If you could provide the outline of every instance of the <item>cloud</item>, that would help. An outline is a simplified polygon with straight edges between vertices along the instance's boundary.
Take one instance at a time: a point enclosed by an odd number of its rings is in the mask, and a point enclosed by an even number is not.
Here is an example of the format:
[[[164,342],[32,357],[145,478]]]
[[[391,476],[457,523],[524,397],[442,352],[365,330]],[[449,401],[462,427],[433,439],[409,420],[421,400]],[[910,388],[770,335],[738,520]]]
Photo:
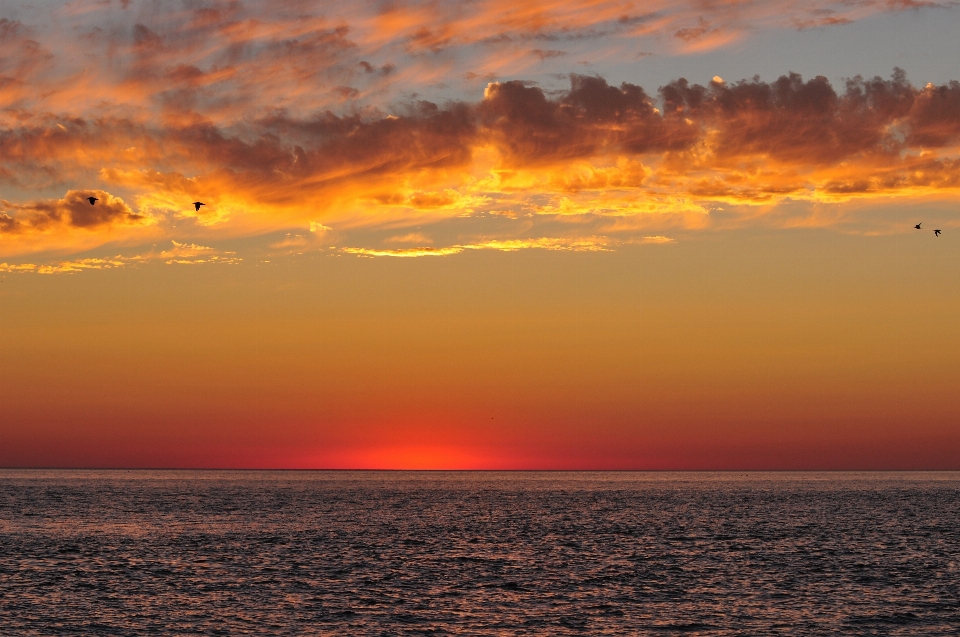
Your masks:
[[[462,252],[464,248],[460,246],[454,246],[445,248],[436,248],[428,247],[401,249],[372,249],[356,247],[352,247],[340,248],[343,252],[360,256],[375,257],[394,257],[407,258],[429,256],[445,256]]]
[[[566,51],[551,49],[533,49],[530,53],[538,58],[542,61],[546,61],[548,59],[561,57],[567,55]]]
[[[693,121],[677,115],[675,110],[663,116],[645,91],[638,86],[624,82],[620,87],[612,87],[602,78],[571,75],[571,91],[558,100],[549,100],[541,89],[527,86],[518,81],[490,84],[478,109],[487,133],[513,164],[526,165],[617,153],[641,154],[687,149],[698,140],[703,131]]]
[[[416,191],[405,193],[384,193],[373,196],[373,200],[382,205],[399,206],[422,210],[444,209],[449,210],[470,210],[483,205],[488,202],[487,198],[479,196],[466,196],[453,189],[446,189],[442,192],[430,191]]]
[[[32,263],[10,264],[5,262],[0,264],[0,272],[36,271],[37,265]]]
[[[774,29],[823,28],[859,21],[882,12],[915,11],[952,6],[950,1],[847,2],[840,0],[682,3],[650,0],[638,15],[621,1],[603,0],[524,3],[488,0],[464,3],[417,0],[399,3],[356,3],[337,0],[320,4],[299,1],[279,3],[188,3],[174,10],[146,2],[134,12],[110,3],[87,6],[82,11],[46,0],[18,9],[19,20],[0,18],[0,108],[37,113],[69,113],[89,119],[124,117],[143,123],[157,121],[239,125],[278,110],[299,119],[340,106],[345,95],[362,108],[380,108],[420,86],[473,72],[482,75],[500,70],[515,76],[520,57],[548,58],[563,53],[554,43],[601,42],[613,51],[632,57],[639,36],[661,44],[660,54],[722,47],[748,34]]]
[[[228,263],[232,264],[239,263],[242,259],[234,256],[234,252],[223,253],[217,249],[207,246],[171,241],[172,248],[162,251],[157,255],[146,255],[147,258],[155,258],[163,260],[169,265],[187,265],[209,263]]]
[[[124,266],[127,260],[121,257],[114,258],[87,258],[70,261],[63,261],[53,265],[42,265],[36,268],[36,273],[43,274],[70,273],[93,269],[97,270],[104,269],[110,269]]]
[[[217,250],[211,247],[194,244],[188,244],[175,241],[170,241],[173,247],[160,253],[158,257],[162,259],[177,258],[191,258],[201,256],[217,255]]]
[[[411,97],[391,110],[361,108],[338,114],[326,108],[299,115],[295,109],[271,108],[238,123],[234,106],[212,107],[216,91],[189,105],[168,90],[165,103],[139,102],[146,76],[124,81],[132,100],[109,114],[95,117],[81,98],[76,111],[0,110],[0,178],[16,192],[28,193],[75,184],[100,185],[99,189],[68,188],[63,199],[4,200],[0,214],[0,254],[92,247],[89,240],[114,241],[119,233],[172,240],[177,222],[226,233],[250,235],[304,228],[408,227],[459,216],[549,216],[683,214],[698,226],[714,201],[757,208],[791,200],[829,202],[892,196],[919,197],[957,191],[960,154],[960,82],[915,87],[899,69],[889,79],[853,77],[837,88],[825,78],[787,74],[770,83],[757,79],[696,84],[681,78],[652,91],[627,81],[615,87],[599,76],[570,74],[568,91],[550,92],[530,81],[490,81],[481,100],[438,103]],[[345,40],[355,32],[317,18],[306,21],[284,41],[258,23],[232,22],[223,14],[186,13],[188,28],[249,44],[261,55],[325,57],[360,47]],[[247,49],[215,66],[164,63],[179,91],[188,85],[201,92],[233,79]],[[177,43],[200,47],[189,37],[145,24],[130,34],[127,53],[140,61],[178,55]],[[341,86],[360,86],[356,78],[377,75],[377,65],[352,63]],[[19,43],[25,28],[7,26]],[[91,193],[102,199],[93,207],[83,200]],[[196,212],[193,200],[208,204]]]
[[[377,249],[354,247],[340,248],[345,253],[371,257],[398,257],[405,258],[429,256],[448,256],[470,250],[494,250],[508,252],[529,249],[537,249],[571,251],[604,251],[609,250],[610,241],[604,237],[568,238],[551,238],[546,237],[531,239],[497,239],[467,244],[462,244],[439,248],[423,247],[396,249]]]
[[[144,257],[138,256],[129,257],[121,255],[110,257],[92,257],[41,264],[28,263],[14,264],[0,263],[0,272],[28,272],[42,274],[74,273],[86,270],[98,270],[120,268],[132,262],[144,261]]]
[[[51,231],[64,228],[94,231],[113,226],[146,224],[150,221],[146,216],[136,213],[121,199],[101,190],[69,190],[64,198],[56,200],[42,200],[18,204],[0,200],[3,210],[0,214],[0,234],[16,234]],[[93,205],[86,199],[90,197],[95,197],[99,200]]]
[[[232,264],[240,263],[242,259],[235,256],[235,252],[224,252],[213,247],[171,241],[172,248],[158,252],[154,251],[132,256],[119,254],[111,257],[91,257],[69,260],[56,261],[44,264],[25,263],[21,264],[0,263],[0,272],[30,272],[40,274],[50,274],[73,273],[89,270],[99,270],[120,268],[128,265],[147,263],[153,261],[163,261],[169,265],[217,263]]]

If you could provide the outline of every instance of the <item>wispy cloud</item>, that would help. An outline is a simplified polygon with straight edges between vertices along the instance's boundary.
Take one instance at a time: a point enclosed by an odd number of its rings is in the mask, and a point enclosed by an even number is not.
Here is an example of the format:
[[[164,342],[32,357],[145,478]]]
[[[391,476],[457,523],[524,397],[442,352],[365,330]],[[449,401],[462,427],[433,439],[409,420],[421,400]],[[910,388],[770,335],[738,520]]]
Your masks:
[[[155,258],[164,260],[166,264],[174,264],[187,265],[209,263],[238,263],[242,260],[235,256],[234,252],[223,252],[212,247],[171,241],[172,248],[161,252],[155,256],[151,254],[141,258]]]
[[[671,243],[675,242],[675,240],[666,236],[658,235],[652,236],[645,236],[640,240],[644,243],[660,244]]]
[[[423,247],[396,249],[378,249],[354,247],[341,248],[341,251],[350,254],[374,257],[399,257],[448,256],[470,250],[493,250],[509,252],[528,249],[560,250],[571,251],[604,251],[609,250],[610,241],[604,237],[577,238],[571,239],[542,237],[544,238],[490,240],[476,243],[462,244],[439,248]]]
[[[140,261],[140,257],[126,257],[118,255],[114,257],[100,258],[86,258],[43,264],[26,263],[13,265],[5,263],[0,263],[0,272],[31,272],[41,274],[73,273],[88,270],[94,270],[111,269],[125,266],[132,261]]]
[[[187,265],[212,263],[235,264],[242,262],[242,258],[235,256],[235,252],[225,252],[212,247],[171,241],[172,246],[169,250],[153,251],[136,255],[117,255],[110,257],[92,257],[70,260],[63,260],[40,264],[30,263],[14,264],[0,263],[0,272],[31,272],[39,274],[50,274],[73,273],[89,270],[100,270],[120,268],[131,265],[160,261],[170,265]]]

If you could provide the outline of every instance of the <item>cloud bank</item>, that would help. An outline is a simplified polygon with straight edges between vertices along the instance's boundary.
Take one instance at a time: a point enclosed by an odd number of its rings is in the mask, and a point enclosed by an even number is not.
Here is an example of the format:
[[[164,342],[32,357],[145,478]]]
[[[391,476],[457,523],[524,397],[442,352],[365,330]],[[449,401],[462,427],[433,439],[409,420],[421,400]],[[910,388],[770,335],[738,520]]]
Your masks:
[[[251,235],[295,227],[402,228],[453,218],[483,215],[623,218],[665,214],[695,227],[719,204],[759,214],[784,201],[835,202],[859,199],[950,195],[960,187],[960,82],[915,87],[899,69],[889,79],[853,77],[842,86],[789,73],[770,83],[756,78],[699,85],[680,78],[654,90],[638,81],[612,85],[600,76],[568,73],[569,89],[556,93],[527,80],[488,81],[500,68],[522,69],[524,64],[567,64],[564,46],[585,40],[620,44],[648,36],[673,53],[722,46],[749,28],[824,28],[884,12],[916,9],[913,3],[654,3],[638,14],[630,3],[445,3],[330,4],[321,16],[311,3],[258,6],[235,3],[194,3],[175,10],[137,1],[115,5],[43,5],[0,20],[0,254],[77,250],[116,240],[176,239],[175,227]],[[456,98],[444,101],[421,99],[409,89],[462,77],[465,60],[474,66]],[[487,236],[450,243],[463,246],[520,238]],[[659,235],[636,225],[637,238]],[[82,200],[92,194],[102,200],[94,207]]]

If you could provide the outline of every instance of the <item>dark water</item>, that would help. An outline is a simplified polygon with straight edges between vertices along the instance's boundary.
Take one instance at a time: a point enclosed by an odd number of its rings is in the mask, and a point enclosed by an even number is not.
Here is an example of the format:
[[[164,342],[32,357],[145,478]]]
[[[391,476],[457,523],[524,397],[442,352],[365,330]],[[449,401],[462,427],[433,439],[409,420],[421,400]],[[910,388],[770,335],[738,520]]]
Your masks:
[[[680,635],[960,635],[960,474],[388,473],[128,472],[0,471],[0,635],[142,635],[146,634],[289,635]]]

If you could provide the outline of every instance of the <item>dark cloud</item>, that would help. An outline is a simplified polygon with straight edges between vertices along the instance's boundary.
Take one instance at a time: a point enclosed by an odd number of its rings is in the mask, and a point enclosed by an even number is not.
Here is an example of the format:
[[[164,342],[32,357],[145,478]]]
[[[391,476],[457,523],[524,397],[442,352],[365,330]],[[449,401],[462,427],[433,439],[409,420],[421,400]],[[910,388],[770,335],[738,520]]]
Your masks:
[[[701,18],[699,21],[697,26],[679,29],[673,36],[686,42],[694,41],[699,39],[713,31],[710,27],[708,23]]]
[[[143,24],[135,24],[133,30],[133,45],[136,52],[143,55],[153,54],[162,51],[163,47],[163,38]]]
[[[571,75],[571,90],[558,100],[549,100],[541,89],[515,81],[489,85],[487,97],[479,107],[482,124],[514,163],[526,164],[549,163],[559,160],[618,153],[636,153],[659,152],[688,148],[699,139],[700,127],[671,113],[663,117],[643,88],[624,82],[619,88],[610,86],[603,78]]]
[[[343,100],[356,99],[360,95],[360,91],[354,87],[346,86],[337,86],[334,90]]]
[[[890,80],[854,78],[848,81],[843,93],[836,92],[827,79],[821,76],[804,82],[798,74],[789,74],[769,83],[755,79],[734,84],[712,83],[708,87],[688,84],[684,79],[674,82],[660,89],[665,114],[683,114],[704,129],[716,132],[715,152],[719,158],[761,156],[792,164],[828,165],[862,153],[895,155],[903,149],[925,145],[941,147],[960,139],[960,127],[957,123],[960,116],[960,88],[954,84],[918,90],[907,81],[904,73],[898,69]]]
[[[449,28],[444,25],[434,30],[424,27],[417,29],[409,38],[408,50],[412,53],[414,53],[426,50],[437,54],[450,45],[453,39]]]
[[[721,157],[761,155],[792,163],[807,162],[817,164],[834,162],[855,153],[879,148],[887,125],[903,114],[903,98],[907,86],[898,80],[890,82],[851,82],[845,96],[838,95],[827,79],[821,76],[805,82],[795,73],[770,83],[756,81],[727,85],[712,86],[689,102],[690,109],[715,126],[718,131],[717,154]]]
[[[930,85],[915,96],[907,123],[909,132],[906,139],[907,145],[911,147],[941,147],[960,139],[960,82],[955,80],[946,85],[936,86]]]
[[[93,229],[114,225],[129,225],[143,223],[146,217],[133,212],[129,206],[120,199],[100,190],[70,190],[63,199],[35,201],[23,204],[15,204],[0,200],[3,210],[0,214],[0,232],[13,234],[37,230],[42,231],[57,227],[67,227]],[[95,205],[91,205],[86,199],[91,196],[99,198]]]
[[[302,171],[304,163],[324,170],[336,162],[341,172],[383,166],[424,167],[468,162],[474,145],[493,142],[509,163],[534,165],[602,155],[684,152],[708,141],[718,162],[745,157],[765,157],[783,164],[828,165],[859,155],[895,156],[908,149],[941,148],[960,141],[960,82],[915,89],[899,70],[890,79],[853,77],[840,93],[822,76],[805,81],[797,74],[786,75],[773,82],[754,80],[700,86],[681,79],[660,88],[657,99],[629,82],[613,87],[600,77],[570,75],[571,88],[557,97],[548,97],[541,88],[518,81],[491,83],[479,105],[455,103],[442,106],[420,101],[402,115],[386,117],[375,112],[342,116],[327,112],[305,119],[290,117],[280,111],[237,130],[205,122],[151,127],[121,118],[91,120],[46,116],[32,119],[32,126],[0,130],[0,168],[13,174],[32,169],[59,169],[65,161],[101,163],[116,157],[117,148],[136,148],[141,162],[192,163],[197,167],[268,173],[288,166]],[[180,67],[175,71],[184,78],[201,76],[196,68]],[[353,87],[340,87],[340,94],[347,98],[358,95]]]
[[[499,33],[498,34],[487,37],[479,41],[479,44],[494,45],[500,45],[511,44],[514,40],[507,33]]]
[[[535,49],[531,51],[531,54],[541,59],[541,61],[545,61],[546,59],[553,58],[561,57],[567,55],[566,51],[558,50],[551,50]]]
[[[839,26],[852,23],[851,19],[844,17],[830,16],[808,19],[797,19],[793,22],[795,27],[800,31],[812,28],[835,26]]]

